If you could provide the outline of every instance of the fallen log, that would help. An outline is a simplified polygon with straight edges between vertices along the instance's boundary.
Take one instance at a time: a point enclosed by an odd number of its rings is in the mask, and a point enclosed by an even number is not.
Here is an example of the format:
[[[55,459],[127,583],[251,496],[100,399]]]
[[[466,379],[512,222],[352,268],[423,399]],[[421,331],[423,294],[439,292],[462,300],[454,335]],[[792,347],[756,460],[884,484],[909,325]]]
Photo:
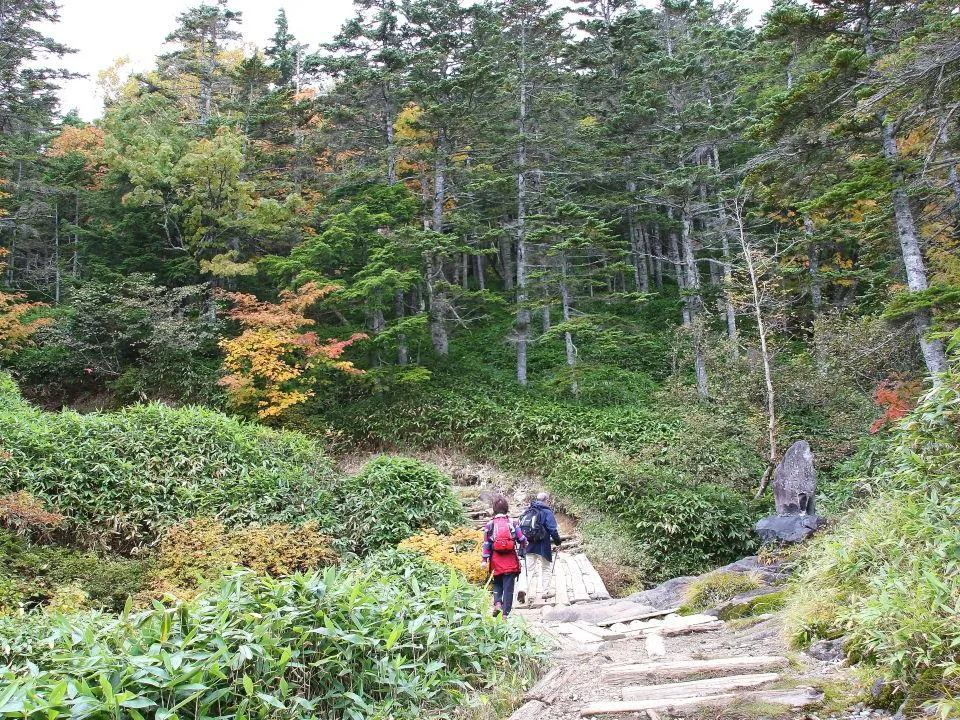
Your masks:
[[[622,682],[639,681],[650,676],[683,677],[704,673],[725,673],[733,671],[758,671],[773,670],[785,667],[788,663],[787,658],[779,656],[738,656],[740,657],[716,658],[704,660],[691,660],[629,664],[609,667],[603,675],[604,680],[610,682]]]
[[[639,611],[623,613],[613,616],[597,623],[599,626],[610,626],[619,623],[625,623],[662,617],[675,614],[680,608],[672,608],[663,610],[651,611]]]
[[[622,691],[622,700],[627,701],[634,701],[702,696],[706,695],[727,693],[731,691],[758,687],[778,680],[781,676],[776,673],[762,673],[758,674],[738,675],[702,680],[653,685],[624,687]]]
[[[796,708],[804,707],[822,702],[824,694],[813,688],[761,691],[755,692],[729,693],[694,697],[628,701],[616,701],[592,703],[581,710],[581,717],[601,715],[663,710],[675,711],[679,709],[690,709],[709,706],[726,706],[738,701],[749,702],[762,702]]]

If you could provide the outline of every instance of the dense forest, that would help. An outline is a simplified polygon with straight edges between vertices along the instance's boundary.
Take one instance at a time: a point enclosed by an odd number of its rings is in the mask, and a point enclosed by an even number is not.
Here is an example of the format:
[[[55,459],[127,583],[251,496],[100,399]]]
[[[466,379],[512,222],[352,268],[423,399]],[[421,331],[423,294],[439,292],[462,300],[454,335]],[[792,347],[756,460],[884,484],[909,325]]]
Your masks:
[[[124,598],[184,588],[203,632],[297,635],[294,619],[253,620],[238,613],[281,596],[304,612],[348,613],[350,592],[370,597],[366,627],[345,633],[388,627],[393,615],[443,606],[446,591],[457,595],[469,619],[444,625],[444,647],[409,679],[410,697],[363,687],[369,657],[341,658],[357,684],[321,698],[328,677],[311,678],[310,709],[285,696],[219,710],[239,715],[282,707],[339,717],[394,716],[455,702],[427,679],[437,668],[470,684],[493,667],[470,665],[483,640],[519,658],[523,631],[489,624],[469,583],[449,590],[433,564],[404,572],[394,546],[424,526],[450,534],[464,517],[436,469],[404,458],[372,460],[359,475],[337,480],[328,457],[349,452],[446,450],[538,478],[579,525],[587,551],[624,593],[653,581],[706,571],[755,551],[753,522],[772,508],[766,488],[788,445],[803,438],[813,447],[829,531],[798,560],[803,585],[787,608],[794,642],[849,637],[848,655],[896,685],[895,700],[957,714],[960,572],[957,567],[957,348],[960,343],[960,6],[946,0],[778,0],[757,23],[733,1],[665,0],[658,6],[627,0],[363,0],[329,43],[279,14],[265,48],[245,43],[243,17],[227,0],[212,0],[171,18],[165,51],[149,71],[131,72],[122,59],[99,74],[104,113],[92,123],[57,105],[58,82],[70,77],[71,49],[56,42],[56,0],[11,0],[0,4],[0,490],[0,608],[24,613],[63,600],[52,585],[79,582],[88,605],[125,616]],[[40,614],[30,632],[0,623],[0,668],[42,703],[7,707],[0,687],[0,716],[34,717],[70,705],[56,689],[63,670],[23,671],[56,622]],[[108,665],[170,631],[161,605],[119,650],[106,614],[75,621]],[[45,565],[24,543],[67,553],[77,570],[28,590],[6,573]],[[215,576],[232,562],[209,565],[210,546],[249,569],[196,598],[196,575]],[[407,521],[366,534],[359,526],[384,495]],[[180,567],[185,546],[208,558],[196,567]],[[283,676],[288,658],[264,670],[261,680]],[[285,577],[337,562],[351,560],[320,575]],[[272,547],[278,557],[259,558],[251,547]],[[525,660],[512,689],[533,670]]]

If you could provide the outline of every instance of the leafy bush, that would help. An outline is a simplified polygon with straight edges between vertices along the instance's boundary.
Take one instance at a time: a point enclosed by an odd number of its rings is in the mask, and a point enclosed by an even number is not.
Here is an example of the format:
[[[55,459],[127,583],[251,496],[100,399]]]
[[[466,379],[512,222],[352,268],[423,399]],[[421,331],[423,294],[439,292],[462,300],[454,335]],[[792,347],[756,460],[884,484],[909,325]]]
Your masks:
[[[232,716],[243,717],[411,718],[466,702],[470,696],[529,675],[540,657],[522,625],[495,620],[486,610],[486,593],[453,574],[425,572],[409,554],[404,572],[369,573],[364,566],[278,580],[248,573],[233,574],[210,592],[189,603],[116,618],[88,614],[68,618],[32,618],[28,626],[0,622],[0,717],[46,720],[72,716],[131,718],[178,716],[183,719]]]
[[[31,406],[15,395],[7,382],[5,394],[0,395],[0,434],[5,452],[0,458],[0,492],[28,491],[62,513],[83,541],[128,550],[153,542],[164,528],[188,516],[211,516],[230,526],[261,522],[277,522],[328,519],[330,465],[315,442],[297,433],[275,431],[194,406],[176,409],[157,404],[134,406],[115,413],[78,414],[74,412],[46,413]]]
[[[60,399],[78,390],[111,387],[121,399],[128,401],[165,397],[194,401],[209,401],[214,398],[218,369],[216,341],[220,323],[209,311],[211,300],[206,286],[159,287],[151,275],[132,274],[105,282],[90,281],[74,289],[68,300],[67,310],[37,336],[39,347],[27,347],[11,360],[11,368],[24,385]]]
[[[130,597],[142,592],[150,571],[149,562],[100,555],[52,545],[35,545],[23,538],[7,532],[0,532],[0,609],[8,612],[38,605],[65,604],[67,595],[76,596],[82,592],[86,606],[119,611]]]
[[[318,569],[336,562],[338,556],[330,547],[330,539],[321,533],[316,523],[309,522],[299,527],[282,524],[274,524],[229,530],[221,523],[209,518],[191,519],[167,529],[161,540],[156,558],[158,589],[174,592],[198,587],[204,580],[217,577],[225,570],[235,567],[242,567],[273,576],[281,576]]]
[[[787,608],[788,626],[793,642],[800,646],[818,638],[848,637],[846,648],[851,657],[873,663],[910,698],[910,704],[939,696],[945,717],[960,710],[951,698],[960,695],[960,664],[956,655],[960,640],[960,613],[957,590],[960,585],[960,440],[957,429],[960,410],[960,375],[954,370],[902,421],[886,459],[871,479],[873,497],[865,506],[849,514],[833,531],[817,540],[805,554],[804,565]]]
[[[343,479],[336,487],[338,520],[354,551],[362,554],[393,546],[423,529],[431,528],[441,533],[448,533],[466,521],[461,502],[452,490],[451,480],[435,467],[411,458],[380,456],[369,461],[357,475]]]
[[[695,574],[750,554],[756,544],[751,528],[756,514],[746,497],[729,488],[711,483],[685,484],[682,477],[642,463],[633,463],[608,453],[579,456],[572,456],[556,466],[548,481],[555,490],[581,512],[600,513],[614,518],[633,548],[631,554],[651,560],[647,569],[650,579],[665,579],[679,575]]]
[[[480,561],[483,532],[472,528],[457,528],[447,535],[442,535],[435,530],[429,529],[402,541],[397,549],[417,552],[435,562],[458,571],[470,582],[481,583],[487,578],[487,571]]]
[[[692,613],[696,613],[711,609],[745,592],[759,588],[762,584],[756,576],[749,573],[741,573],[721,571],[716,571],[703,576],[693,581],[688,587],[684,594],[683,603],[684,608]]]

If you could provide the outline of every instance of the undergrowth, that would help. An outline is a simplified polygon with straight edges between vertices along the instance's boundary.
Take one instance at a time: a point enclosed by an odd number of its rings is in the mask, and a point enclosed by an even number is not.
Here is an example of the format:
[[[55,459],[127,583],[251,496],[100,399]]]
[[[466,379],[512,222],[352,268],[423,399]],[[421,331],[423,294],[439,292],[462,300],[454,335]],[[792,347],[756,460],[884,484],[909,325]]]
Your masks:
[[[833,531],[817,540],[807,553],[787,611],[789,632],[795,645],[803,646],[816,639],[844,637],[846,651],[852,659],[874,664],[899,690],[909,709],[925,702],[937,704],[944,716],[960,715],[960,663],[956,654],[960,641],[960,448],[957,437],[960,418],[960,375],[954,367],[899,426],[886,457],[870,480],[871,499],[836,525]]]
[[[12,381],[0,374],[0,436],[4,452],[0,456],[0,492],[29,491],[66,517],[78,540],[129,551],[154,542],[164,528],[187,517],[212,516],[229,525],[321,519],[329,525],[331,465],[315,441],[297,433],[273,430],[199,407],[173,408],[158,404],[133,406],[113,413],[42,412],[21,399]]]
[[[521,686],[532,676],[542,656],[522,624],[500,622],[488,615],[484,591],[415,554],[392,552],[364,565],[277,580],[248,573],[233,574],[192,602],[116,617],[91,614],[32,618],[31,624],[0,619],[0,717],[52,720],[80,715],[140,719],[148,716],[181,718],[286,716],[410,718],[472,702],[469,698],[505,686]]]

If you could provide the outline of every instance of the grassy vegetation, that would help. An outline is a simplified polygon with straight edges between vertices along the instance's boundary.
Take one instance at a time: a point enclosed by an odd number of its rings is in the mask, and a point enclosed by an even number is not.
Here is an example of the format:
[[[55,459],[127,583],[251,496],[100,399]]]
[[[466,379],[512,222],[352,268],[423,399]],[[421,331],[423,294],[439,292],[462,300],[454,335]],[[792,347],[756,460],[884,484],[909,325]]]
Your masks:
[[[157,404],[133,406],[114,413],[79,414],[71,411],[52,413],[41,411],[22,400],[13,382],[0,373],[0,492],[27,490],[64,515],[80,540],[128,551],[155,542],[164,528],[187,517],[212,516],[232,526],[256,522],[292,522],[329,516],[331,466],[317,443],[300,434],[269,429],[198,407],[172,408]]]
[[[761,587],[762,583],[758,577],[749,573],[742,573],[718,571],[703,576],[692,582],[684,593],[682,610],[691,613],[697,613],[714,608],[729,600],[744,593]]]
[[[143,613],[117,616],[32,617],[30,624],[0,626],[5,643],[0,649],[0,717],[50,719],[79,715],[136,718],[175,712],[179,718],[288,716],[409,718],[468,702],[471,695],[491,690],[515,677],[532,674],[541,657],[522,626],[490,618],[482,591],[414,554],[392,554],[365,565],[275,580],[249,573],[234,574],[193,601],[173,608],[157,607]]]
[[[957,591],[960,584],[960,444],[957,431],[960,414],[960,375],[954,369],[896,429],[886,458],[869,480],[870,499],[836,525],[835,529],[815,542],[807,554],[787,611],[791,639],[800,647],[816,639],[845,637],[849,657],[875,666],[913,707],[927,701],[938,705],[946,717],[960,712],[960,664],[956,655],[960,640],[960,608]]]

